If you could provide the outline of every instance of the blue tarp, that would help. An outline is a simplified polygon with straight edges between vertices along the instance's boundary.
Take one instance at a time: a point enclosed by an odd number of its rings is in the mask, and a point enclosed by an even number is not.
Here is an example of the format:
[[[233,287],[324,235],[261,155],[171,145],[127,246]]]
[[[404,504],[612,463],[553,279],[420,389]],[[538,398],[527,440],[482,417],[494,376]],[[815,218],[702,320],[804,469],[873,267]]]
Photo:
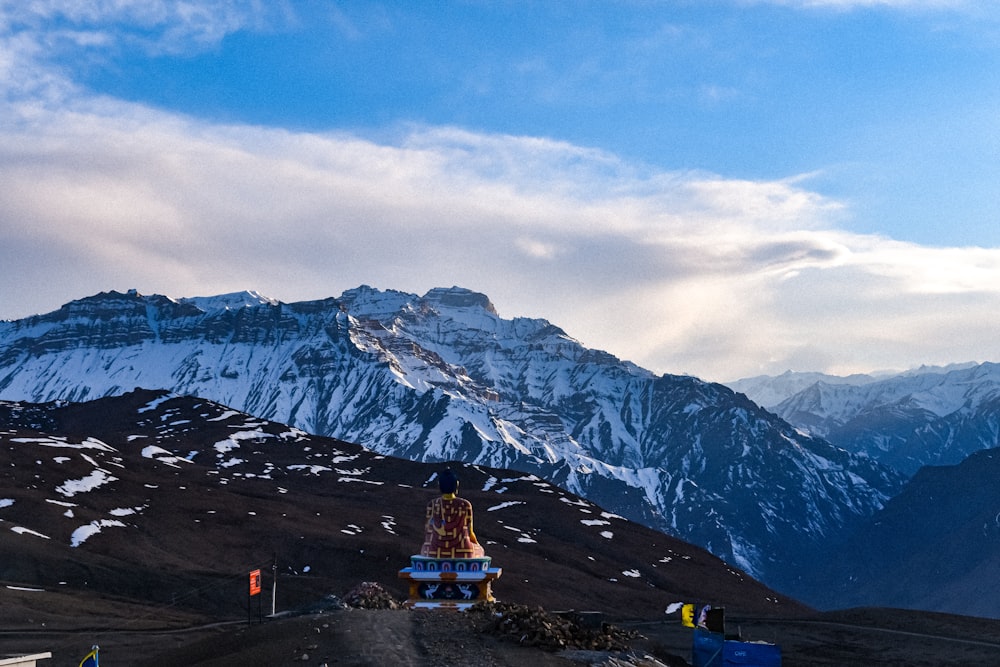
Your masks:
[[[763,644],[724,639],[724,635],[695,628],[693,637],[692,656],[693,667],[781,667],[781,651],[779,646],[772,644]]]

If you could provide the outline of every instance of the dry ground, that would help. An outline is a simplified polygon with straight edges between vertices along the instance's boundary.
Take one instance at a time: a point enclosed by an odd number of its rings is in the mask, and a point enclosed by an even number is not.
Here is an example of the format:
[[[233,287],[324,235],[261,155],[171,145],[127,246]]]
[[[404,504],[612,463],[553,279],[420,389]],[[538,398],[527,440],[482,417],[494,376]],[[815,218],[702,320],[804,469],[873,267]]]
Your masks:
[[[76,667],[93,640],[101,645],[101,665],[237,667],[287,665],[385,666],[552,667],[582,665],[649,664],[680,664],[673,655],[690,661],[690,632],[675,620],[621,621],[618,626],[639,632],[626,652],[554,652],[519,645],[506,638],[478,631],[482,623],[468,613],[421,611],[348,609],[270,619],[249,626],[245,620],[179,631],[107,630],[63,632],[40,627],[32,631],[0,634],[0,653],[53,651],[54,659],[40,663],[41,667]],[[784,666],[806,665],[991,666],[1000,664],[1000,622],[969,618],[890,610],[859,610],[818,615],[807,619],[730,619],[730,632],[738,627],[747,639],[770,640],[782,645]]]

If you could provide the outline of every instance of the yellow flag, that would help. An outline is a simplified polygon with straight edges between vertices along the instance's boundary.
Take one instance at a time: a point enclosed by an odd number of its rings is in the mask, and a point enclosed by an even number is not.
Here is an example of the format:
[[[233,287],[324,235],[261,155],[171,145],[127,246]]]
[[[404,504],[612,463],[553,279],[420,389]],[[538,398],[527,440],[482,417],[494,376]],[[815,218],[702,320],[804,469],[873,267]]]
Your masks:
[[[681,621],[683,626],[694,628],[695,626],[694,620],[695,610],[695,604],[684,604],[681,609]]]

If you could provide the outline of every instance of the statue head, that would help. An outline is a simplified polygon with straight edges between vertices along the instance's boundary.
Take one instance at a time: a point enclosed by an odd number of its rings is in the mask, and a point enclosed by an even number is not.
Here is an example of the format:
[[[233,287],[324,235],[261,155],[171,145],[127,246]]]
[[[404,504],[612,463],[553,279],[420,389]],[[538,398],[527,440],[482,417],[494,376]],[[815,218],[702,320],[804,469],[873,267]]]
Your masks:
[[[456,476],[450,468],[439,473],[439,487],[442,494],[453,494],[457,493],[458,486],[459,482]]]

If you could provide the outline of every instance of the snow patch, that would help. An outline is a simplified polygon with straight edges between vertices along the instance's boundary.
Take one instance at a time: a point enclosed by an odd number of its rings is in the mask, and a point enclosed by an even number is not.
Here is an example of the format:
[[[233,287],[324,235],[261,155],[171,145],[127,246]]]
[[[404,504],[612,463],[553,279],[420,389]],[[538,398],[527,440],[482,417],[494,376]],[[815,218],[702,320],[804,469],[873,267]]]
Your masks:
[[[11,528],[11,531],[22,535],[27,534],[46,539],[50,539],[50,537],[48,536],[24,527],[17,526]]]
[[[77,528],[72,534],[70,543],[71,547],[78,547],[91,537],[101,532],[102,529],[108,527],[125,527],[124,523],[120,521],[111,519],[102,519],[94,521],[89,524]]]
[[[77,480],[69,480],[56,488],[57,492],[67,497],[71,497],[79,493],[87,492],[114,481],[118,479],[102,469],[98,469],[93,471],[85,477]]]
[[[44,438],[13,438],[9,441],[26,444],[34,444],[47,447],[51,447],[82,450],[85,449],[93,449],[113,452],[117,451],[112,447],[95,438],[90,437],[81,443],[69,443],[66,438],[53,436]]]
[[[509,501],[487,508],[486,512],[491,512],[509,507],[524,504],[526,504],[522,501]]]
[[[275,437],[258,429],[255,430],[241,431],[233,433],[226,439],[218,442],[213,445],[214,449],[222,455],[234,449],[239,448],[241,441],[248,440],[269,439]],[[243,428],[250,425],[242,425]]]
[[[152,401],[137,410],[137,413],[141,414],[155,410],[164,403],[175,397],[171,394],[167,394]]]
[[[109,514],[113,516],[126,516],[133,515],[137,513],[142,511],[146,507],[142,506],[141,507],[127,508],[116,508],[109,511]]]
[[[377,486],[381,486],[385,483],[381,481],[370,480],[354,477],[340,477],[336,480],[339,482],[357,482],[364,483]]]
[[[585,519],[580,521],[583,525],[591,526],[610,525],[609,521],[601,519]]]
[[[220,416],[213,418],[205,420],[211,422],[215,422],[224,421],[234,416],[239,416],[243,413],[233,410],[227,410]]]
[[[179,468],[179,463],[186,463],[190,464],[191,460],[176,456],[171,452],[155,445],[151,445],[142,449],[141,454],[144,458],[155,460],[170,466]]]

